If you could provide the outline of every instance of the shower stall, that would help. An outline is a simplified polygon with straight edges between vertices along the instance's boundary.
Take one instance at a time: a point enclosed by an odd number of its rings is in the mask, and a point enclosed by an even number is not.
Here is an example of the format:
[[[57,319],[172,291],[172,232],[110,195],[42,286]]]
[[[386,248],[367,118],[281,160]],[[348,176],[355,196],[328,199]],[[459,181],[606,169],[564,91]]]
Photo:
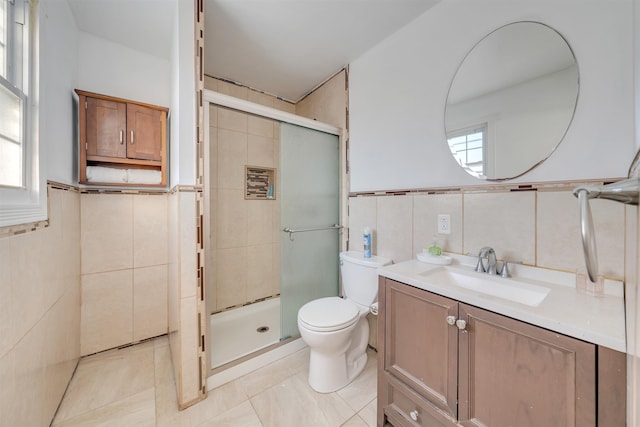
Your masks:
[[[205,217],[206,243],[205,279],[207,306],[210,315],[208,353],[211,372],[219,372],[298,338],[297,311],[304,303],[320,297],[337,295],[339,287],[338,255],[341,243],[340,208],[340,169],[341,149],[338,129],[275,110],[215,94],[222,101],[208,105],[208,130],[205,134],[205,199],[208,204]]]

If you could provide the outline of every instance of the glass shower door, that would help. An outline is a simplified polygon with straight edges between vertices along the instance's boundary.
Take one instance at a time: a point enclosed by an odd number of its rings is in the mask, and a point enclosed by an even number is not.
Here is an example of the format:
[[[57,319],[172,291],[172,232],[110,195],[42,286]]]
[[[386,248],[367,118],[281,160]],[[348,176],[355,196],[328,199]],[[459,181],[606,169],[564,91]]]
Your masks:
[[[281,335],[283,339],[299,335],[297,324],[297,311],[307,302],[321,297],[338,295],[339,271],[339,229],[333,226],[339,224],[339,140],[338,136],[285,123],[280,124],[280,166],[281,230],[287,228],[295,232],[281,232]]]

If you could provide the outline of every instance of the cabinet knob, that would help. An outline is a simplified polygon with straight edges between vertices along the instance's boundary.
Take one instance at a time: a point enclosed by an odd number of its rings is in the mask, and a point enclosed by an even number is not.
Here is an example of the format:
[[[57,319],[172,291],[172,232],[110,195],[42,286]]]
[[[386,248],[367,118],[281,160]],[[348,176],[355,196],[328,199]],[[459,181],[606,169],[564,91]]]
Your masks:
[[[134,144],[134,130],[131,130],[130,135],[131,133],[130,143],[133,144]]]
[[[456,321],[456,326],[461,330],[465,330],[466,328],[466,321],[461,319],[460,319]]]
[[[124,143],[124,130],[120,130],[119,135],[119,141],[121,145]]]
[[[452,326],[456,324],[456,317],[452,315],[446,317],[447,324]]]
[[[409,413],[410,417],[413,421],[418,421],[418,416],[419,414],[417,410],[414,410]]]

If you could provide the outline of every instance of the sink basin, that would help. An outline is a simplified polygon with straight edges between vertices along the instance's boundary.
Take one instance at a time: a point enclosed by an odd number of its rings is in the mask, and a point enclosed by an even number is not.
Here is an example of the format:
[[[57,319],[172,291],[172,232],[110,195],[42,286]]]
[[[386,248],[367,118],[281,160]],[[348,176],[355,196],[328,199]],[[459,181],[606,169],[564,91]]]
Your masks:
[[[482,294],[486,294],[533,307],[538,306],[546,297],[551,290],[545,287],[523,282],[513,278],[503,278],[499,276],[492,276],[485,273],[478,273],[474,271],[469,271],[456,267],[450,267],[448,266],[426,271],[419,274],[435,285],[454,286],[465,288]]]

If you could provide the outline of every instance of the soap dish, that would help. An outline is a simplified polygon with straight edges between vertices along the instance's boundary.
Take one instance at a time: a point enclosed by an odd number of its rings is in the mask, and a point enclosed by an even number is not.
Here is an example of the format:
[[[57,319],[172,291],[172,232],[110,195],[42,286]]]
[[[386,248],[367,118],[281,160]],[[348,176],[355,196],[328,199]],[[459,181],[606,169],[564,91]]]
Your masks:
[[[432,255],[427,252],[422,252],[417,254],[417,258],[419,261],[431,264],[444,265],[449,265],[452,261],[452,257],[445,255],[436,256]]]

